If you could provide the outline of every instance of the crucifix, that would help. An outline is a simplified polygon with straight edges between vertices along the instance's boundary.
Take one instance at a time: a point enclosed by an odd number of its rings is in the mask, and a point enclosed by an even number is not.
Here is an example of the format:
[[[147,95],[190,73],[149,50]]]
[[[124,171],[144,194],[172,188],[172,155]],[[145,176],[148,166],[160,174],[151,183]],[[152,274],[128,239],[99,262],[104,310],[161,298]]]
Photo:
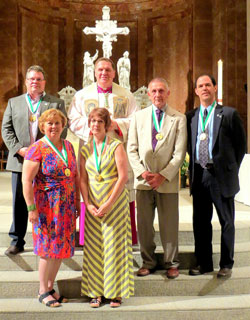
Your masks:
[[[91,34],[95,34],[96,36],[96,41],[101,41],[103,42],[102,47],[103,53],[103,57],[108,58],[112,57],[112,41],[117,41],[117,35],[120,34],[126,35],[129,34],[129,29],[130,28],[126,27],[121,28],[117,27],[117,21],[115,20],[110,20],[110,8],[106,6],[104,6],[102,10],[103,14],[103,17],[102,15],[103,20],[96,20],[96,26],[92,28],[90,27],[86,27],[82,30],[86,35]]]

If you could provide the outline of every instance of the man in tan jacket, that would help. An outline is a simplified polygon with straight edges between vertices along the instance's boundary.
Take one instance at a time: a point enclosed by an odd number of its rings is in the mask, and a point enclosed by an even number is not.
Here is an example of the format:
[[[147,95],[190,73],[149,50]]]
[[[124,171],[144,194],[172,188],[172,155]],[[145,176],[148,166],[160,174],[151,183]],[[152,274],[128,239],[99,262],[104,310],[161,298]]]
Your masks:
[[[179,184],[178,173],[186,152],[187,135],[186,122],[185,116],[167,105],[167,100],[170,93],[167,82],[161,78],[155,78],[149,84],[148,94],[151,101],[152,105],[134,114],[130,125],[127,151],[130,163],[134,173],[137,205],[137,223],[141,254],[143,261],[143,265],[138,272],[138,276],[145,276],[155,271],[157,262],[155,254],[154,231],[153,225],[156,207],[158,212],[160,235],[164,252],[164,261],[167,272],[167,277],[171,279],[178,277],[179,273],[178,268],[179,264],[178,259],[178,196]]]

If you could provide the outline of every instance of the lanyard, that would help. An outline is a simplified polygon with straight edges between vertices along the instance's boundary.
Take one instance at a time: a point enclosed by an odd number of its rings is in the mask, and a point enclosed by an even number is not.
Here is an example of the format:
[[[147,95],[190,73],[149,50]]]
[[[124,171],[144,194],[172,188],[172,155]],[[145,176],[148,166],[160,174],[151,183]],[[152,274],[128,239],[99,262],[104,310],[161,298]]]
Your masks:
[[[202,129],[202,131],[203,133],[208,125],[209,120],[210,116],[211,115],[213,110],[214,110],[214,107],[216,103],[216,101],[214,101],[210,110],[205,120],[205,121],[204,123],[202,111],[200,107],[200,118]]]
[[[62,160],[67,167],[68,165],[68,158],[65,146],[64,141],[62,142],[63,148],[62,152],[59,151],[55,146],[48,138],[45,134],[45,138],[50,146],[57,154]]]
[[[100,172],[100,168],[101,160],[102,153],[105,145],[106,139],[106,135],[102,143],[102,146],[101,151],[99,156],[98,157],[97,152],[95,140],[93,137],[93,144],[95,159],[96,170],[99,172]]]
[[[153,121],[155,128],[157,132],[160,132],[160,128],[161,128],[164,116],[164,112],[163,111],[162,117],[160,121],[160,122],[159,124],[156,114],[156,112],[153,108],[152,113]]]
[[[29,94],[27,94],[28,101],[30,106],[31,111],[33,114],[36,113],[39,107],[42,100],[42,96],[40,99],[38,103],[37,102],[37,106],[35,110],[34,111],[33,107]]]

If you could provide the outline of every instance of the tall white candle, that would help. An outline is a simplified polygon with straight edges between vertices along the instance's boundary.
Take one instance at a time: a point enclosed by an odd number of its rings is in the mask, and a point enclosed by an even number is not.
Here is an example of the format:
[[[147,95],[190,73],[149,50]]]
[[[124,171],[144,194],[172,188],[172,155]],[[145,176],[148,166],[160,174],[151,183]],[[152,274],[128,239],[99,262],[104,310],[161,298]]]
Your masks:
[[[218,92],[217,97],[218,103],[222,104],[223,102],[223,61],[220,59],[218,62]]]

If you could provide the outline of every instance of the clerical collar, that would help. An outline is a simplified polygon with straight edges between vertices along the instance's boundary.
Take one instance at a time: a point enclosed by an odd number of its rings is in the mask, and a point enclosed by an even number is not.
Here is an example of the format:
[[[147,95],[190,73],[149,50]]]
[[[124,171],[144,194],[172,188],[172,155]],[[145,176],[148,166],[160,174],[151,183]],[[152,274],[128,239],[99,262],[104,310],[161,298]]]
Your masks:
[[[98,84],[97,87],[98,94],[99,93],[112,93],[112,86],[111,86],[106,89],[101,88]]]
[[[42,94],[35,99],[32,99],[32,98],[29,94],[28,92],[27,94],[32,102],[35,103],[36,103],[42,98],[46,95],[45,90]]]

